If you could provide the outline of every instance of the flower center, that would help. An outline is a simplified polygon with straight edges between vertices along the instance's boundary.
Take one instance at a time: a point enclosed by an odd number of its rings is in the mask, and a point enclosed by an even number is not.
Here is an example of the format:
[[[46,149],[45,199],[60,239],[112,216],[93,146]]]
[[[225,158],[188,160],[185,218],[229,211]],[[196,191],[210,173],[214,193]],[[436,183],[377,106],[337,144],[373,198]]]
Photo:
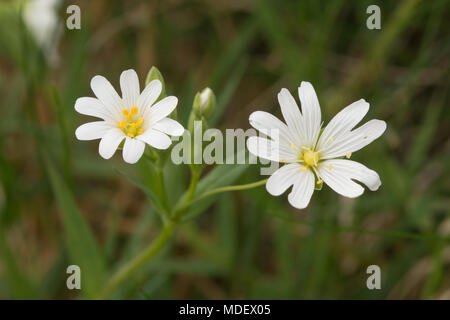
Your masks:
[[[303,160],[305,164],[312,167],[316,166],[319,160],[319,156],[318,152],[315,152],[310,150],[306,150],[303,154]]]
[[[129,112],[126,108],[121,111],[125,118],[125,120],[118,122],[118,126],[128,137],[133,138],[139,135],[143,134],[144,131],[143,131],[142,127],[144,120],[141,116],[136,119],[136,115],[138,114],[138,109],[136,106],[132,106]]]

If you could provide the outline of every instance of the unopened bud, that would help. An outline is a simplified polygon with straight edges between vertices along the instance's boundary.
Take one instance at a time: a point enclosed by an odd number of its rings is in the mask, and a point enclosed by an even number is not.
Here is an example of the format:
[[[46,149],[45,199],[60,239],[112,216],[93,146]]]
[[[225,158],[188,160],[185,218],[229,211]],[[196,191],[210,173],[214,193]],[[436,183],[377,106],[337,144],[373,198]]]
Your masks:
[[[214,94],[212,90],[211,89],[207,87],[197,94],[194,100],[193,109],[196,114],[200,117],[205,117],[203,118],[208,119],[212,114],[215,108],[216,103],[216,99]]]
[[[159,101],[165,97],[166,97],[165,84],[164,79],[162,75],[158,69],[154,66],[153,65],[147,75],[145,83],[147,85],[153,80],[158,80],[161,82],[162,86],[162,90],[160,95],[158,98]]]

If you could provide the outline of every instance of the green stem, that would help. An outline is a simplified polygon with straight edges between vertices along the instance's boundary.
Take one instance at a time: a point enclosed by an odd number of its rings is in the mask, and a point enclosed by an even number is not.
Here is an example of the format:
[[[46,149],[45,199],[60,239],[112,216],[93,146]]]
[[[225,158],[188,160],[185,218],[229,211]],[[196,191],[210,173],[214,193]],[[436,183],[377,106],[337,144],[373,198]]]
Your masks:
[[[121,283],[150,259],[160,251],[172,236],[180,218],[181,218],[185,211],[178,211],[174,210],[173,214],[166,219],[164,219],[165,224],[162,231],[157,238],[136,257],[116,272],[107,283],[99,295],[99,299],[108,297],[116,288]],[[201,172],[201,169],[193,169],[192,172],[190,184],[186,196],[183,197],[182,202],[182,206],[185,207],[185,203],[189,202],[194,195]],[[158,175],[158,179],[163,182],[163,176],[160,170],[161,175]],[[164,196],[166,199],[166,195],[164,191]]]
[[[160,251],[172,236],[176,227],[177,223],[169,223],[164,226],[162,230],[156,239],[137,256],[132,260],[116,272],[110,279],[107,283],[102,291],[99,296],[100,299],[108,297],[118,285],[122,282],[137,270]]]
[[[266,183],[267,179],[244,185],[230,186],[214,189],[204,193],[193,200],[202,169],[197,168],[193,168],[189,187],[185,195],[180,200],[180,204],[176,206],[169,220],[167,221],[158,237],[142,252],[127,264],[117,271],[109,280],[100,294],[98,298],[104,298],[109,296],[117,287],[121,283],[159,252],[170,239],[172,236],[176,227],[189,206],[193,203],[211,195],[223,192],[248,189],[260,186]]]
[[[180,219],[186,211],[186,210],[189,206],[189,204],[194,196],[201,173],[201,168],[197,167],[191,167],[191,178],[188,190],[186,193],[179,202],[179,203],[174,210],[172,217],[175,221],[179,221]]]
[[[211,190],[204,193],[195,198],[191,201],[187,203],[186,204],[186,208],[190,206],[194,203],[212,195],[225,192],[233,191],[250,189],[253,188],[258,187],[265,184],[266,183],[268,179],[264,179],[259,181],[243,185],[239,185],[222,187]]]

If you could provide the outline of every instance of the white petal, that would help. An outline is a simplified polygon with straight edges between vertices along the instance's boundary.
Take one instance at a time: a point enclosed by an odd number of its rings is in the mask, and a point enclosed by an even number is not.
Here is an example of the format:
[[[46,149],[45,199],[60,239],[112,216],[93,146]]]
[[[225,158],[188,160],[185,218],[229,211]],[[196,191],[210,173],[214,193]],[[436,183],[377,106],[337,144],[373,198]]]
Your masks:
[[[265,138],[253,136],[248,138],[247,143],[247,147],[250,152],[256,156],[273,161],[280,162],[280,154],[279,145],[277,142],[269,140]]]
[[[279,140],[283,137],[290,140],[293,140],[291,134],[286,126],[283,122],[273,115],[267,112],[261,111],[255,111],[250,115],[249,119],[249,123],[256,129],[262,133],[270,137],[274,140]]]
[[[168,148],[171,144],[171,140],[166,134],[156,130],[150,129],[148,129],[144,134],[137,136],[136,139],[140,140],[146,143],[155,148],[164,150]]]
[[[163,118],[155,124],[152,128],[167,134],[174,136],[180,136],[184,133],[184,128],[181,124],[174,120],[170,118]]]
[[[354,179],[363,183],[371,190],[374,191],[378,189],[381,184],[379,176],[376,172],[355,161],[340,159],[334,159],[320,162],[318,170],[321,179],[336,192],[344,196],[351,198],[358,197],[364,192],[364,188],[360,185],[351,180]]]
[[[302,122],[303,122],[301,113],[295,100],[291,94],[287,89],[283,88],[278,94],[278,99],[284,119],[285,119],[287,126],[292,135],[295,140],[294,143],[297,145],[303,145],[305,141],[305,133]]]
[[[119,121],[119,116],[121,116],[121,110],[123,109],[123,105],[122,100],[119,96],[116,91],[108,80],[102,76],[96,75],[98,76],[93,77],[91,81],[91,87],[94,93],[97,97],[103,104],[109,108],[111,108],[115,111],[116,121]]]
[[[293,187],[291,192],[288,196],[288,200],[290,204],[294,207],[298,209],[303,209],[307,207],[314,191],[315,183],[315,176],[311,170],[301,171],[300,168],[297,175],[296,173],[296,179]]]
[[[80,126],[76,129],[75,134],[78,140],[93,140],[102,138],[104,135],[111,127],[107,122],[103,121],[94,121],[96,122],[91,122],[84,124]]]
[[[127,137],[126,138],[123,149],[123,157],[124,161],[130,164],[133,164],[137,162],[141,157],[144,152],[145,148],[145,144],[141,141],[139,140]]]
[[[293,164],[288,164],[283,166],[274,172],[269,178],[266,184],[266,188],[269,193],[274,196],[278,196],[285,192],[289,187],[293,185],[296,180],[297,176],[301,171],[302,165],[295,163],[291,163]]]
[[[150,82],[144,89],[140,95],[138,99],[137,104],[139,108],[142,113],[140,114],[144,114],[147,108],[150,108],[160,95],[162,90],[162,85],[160,81],[156,79]]]
[[[78,113],[86,115],[91,116],[97,117],[107,121],[114,121],[114,118],[110,111],[107,107],[103,105],[101,101],[95,98],[89,97],[81,97],[76,100],[75,105],[75,109]]]
[[[126,136],[125,135],[120,129],[116,128],[110,128],[105,134],[102,138],[99,145],[99,154],[105,159],[110,159],[114,154],[118,147],[122,141]]]
[[[303,81],[298,89],[299,98],[301,103],[302,113],[303,127],[305,132],[306,146],[313,147],[316,143],[320,132],[321,124],[321,111],[318,99],[315,91],[311,83]]]
[[[369,109],[369,105],[364,99],[360,99],[346,107],[337,114],[335,116],[324,129],[320,137],[317,148],[319,150],[325,150],[334,144],[334,142],[339,140],[347,135],[363,118],[367,113]]]
[[[145,112],[144,119],[147,125],[151,126],[160,120],[164,118],[170,114],[176,107],[178,100],[175,96],[169,96],[159,101]]]
[[[350,152],[354,152],[359,150],[372,142],[383,134],[386,129],[386,124],[384,121],[375,119],[369,121],[365,124],[345,135],[334,141],[329,146],[329,148],[324,150],[321,154],[321,159],[330,159],[343,156]]]
[[[133,69],[129,69],[122,72],[120,79],[120,84],[122,95],[122,99],[125,107],[130,108],[137,105],[137,100],[140,94],[140,89],[138,75]]]

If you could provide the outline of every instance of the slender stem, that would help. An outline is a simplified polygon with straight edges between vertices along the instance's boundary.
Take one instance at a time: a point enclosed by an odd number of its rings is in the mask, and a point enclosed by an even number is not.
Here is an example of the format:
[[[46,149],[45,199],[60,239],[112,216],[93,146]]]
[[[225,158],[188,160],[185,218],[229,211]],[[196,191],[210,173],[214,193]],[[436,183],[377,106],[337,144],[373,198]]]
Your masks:
[[[160,193],[161,200],[164,211],[163,213],[164,223],[167,223],[170,219],[170,207],[169,203],[166,189],[165,185],[163,172],[161,168],[155,166],[155,173]]]
[[[211,190],[204,193],[195,198],[191,201],[186,204],[187,207],[198,201],[215,194],[232,191],[240,190],[244,190],[253,188],[258,187],[265,184],[266,183],[268,179],[264,179],[259,181],[243,185],[239,185],[222,187]]]
[[[188,190],[186,193],[179,202],[179,203],[174,210],[172,217],[175,221],[179,221],[179,220],[183,215],[186,211],[186,210],[189,206],[189,204],[194,196],[201,173],[201,169],[196,167],[192,167],[191,170],[191,178]]]
[[[180,211],[174,210],[171,216],[164,220],[165,224],[162,230],[156,239],[147,246],[143,251],[127,264],[118,270],[109,280],[99,295],[99,299],[108,297],[114,290],[121,283],[144,264],[161,250],[171,237],[172,236],[180,218],[181,218],[185,211]],[[187,208],[185,204],[191,200],[195,193],[196,188],[201,172],[199,169],[193,169],[191,177],[190,185],[185,197],[181,200],[183,208]],[[160,172],[162,177],[163,177],[162,172]],[[166,197],[165,191],[164,196]]]
[[[108,297],[115,288],[122,282],[138,269],[161,250],[171,237],[177,224],[175,223],[169,223],[164,226],[162,230],[156,239],[147,246],[141,253],[128,263],[117,271],[110,279],[107,283],[102,291],[99,296],[100,299]]]
[[[222,187],[208,191],[193,199],[201,172],[201,169],[193,169],[191,172],[191,178],[189,188],[185,195],[180,200],[180,204],[176,206],[171,215],[171,218],[167,221],[158,237],[138,255],[127,264],[118,270],[109,280],[100,294],[98,298],[106,298],[113,292],[115,288],[160,251],[172,236],[176,227],[189,206],[195,202],[212,195],[223,192],[248,189],[260,186],[266,183],[267,179],[244,185]]]

